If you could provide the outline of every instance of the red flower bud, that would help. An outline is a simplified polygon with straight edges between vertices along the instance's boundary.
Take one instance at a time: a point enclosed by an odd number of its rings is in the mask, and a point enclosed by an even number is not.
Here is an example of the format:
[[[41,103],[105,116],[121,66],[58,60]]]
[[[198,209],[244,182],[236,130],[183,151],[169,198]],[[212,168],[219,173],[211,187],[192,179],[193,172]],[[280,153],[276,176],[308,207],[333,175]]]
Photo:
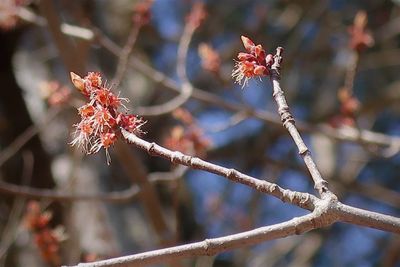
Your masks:
[[[85,91],[85,84],[84,79],[83,79],[78,75],[73,72],[70,72],[70,74],[71,80],[74,86],[82,93]]]
[[[255,46],[254,42],[250,39],[248,37],[242,36],[241,35],[241,39],[246,50],[250,52],[252,51],[252,50]]]
[[[265,68],[267,67],[261,66],[256,66],[253,71],[254,74],[257,75],[263,75],[267,69]]]

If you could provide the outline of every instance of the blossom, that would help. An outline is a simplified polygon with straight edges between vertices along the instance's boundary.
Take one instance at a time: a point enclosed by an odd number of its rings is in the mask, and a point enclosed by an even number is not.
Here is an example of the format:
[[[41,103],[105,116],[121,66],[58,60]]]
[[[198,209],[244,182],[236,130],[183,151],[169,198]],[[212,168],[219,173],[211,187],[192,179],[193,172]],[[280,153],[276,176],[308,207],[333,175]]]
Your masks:
[[[60,106],[66,103],[70,100],[71,95],[71,91],[68,87],[64,86],[62,86],[59,82],[55,81],[43,81],[39,86],[42,96],[47,102],[49,106]]]
[[[149,22],[151,18],[151,9],[153,2],[153,0],[144,0],[146,1],[139,2],[134,4],[133,10],[132,21],[136,24],[141,26],[149,23]]]
[[[243,88],[247,84],[249,79],[255,77],[268,76],[270,73],[269,69],[272,65],[273,61],[273,56],[270,54],[267,55],[265,51],[261,45],[257,45],[250,39],[244,36],[241,36],[242,41],[245,48],[248,52],[240,52],[237,57],[238,59],[235,63],[234,68],[232,72],[232,76],[237,84],[243,84]]]
[[[180,151],[184,153],[194,154],[194,155],[202,157],[206,155],[207,149],[210,147],[211,143],[204,135],[203,131],[197,124],[195,120],[190,113],[186,109],[178,108],[173,112],[173,116],[176,120],[180,121],[182,125],[177,125],[172,128],[169,135],[164,139],[164,145],[170,149]]]
[[[201,43],[198,49],[199,55],[201,59],[201,64],[204,69],[209,71],[211,72],[218,73],[220,68],[221,62],[220,56],[219,55],[215,49],[214,49],[209,45],[205,43]]]
[[[351,38],[349,44],[351,49],[352,49],[357,52],[361,52],[367,48],[373,46],[374,44],[374,38],[373,38],[371,33],[366,28],[368,21],[367,15],[365,11],[358,11],[354,19],[353,25],[348,30]]]
[[[100,72],[90,72],[83,78],[71,71],[71,80],[74,85],[87,99],[87,103],[77,109],[82,121],[74,125],[75,129],[74,138],[70,144],[81,148],[85,153],[90,154],[96,153],[104,147],[108,165],[111,161],[108,149],[114,144],[121,135],[119,130],[123,129],[133,134],[140,135],[144,133],[140,128],[146,123],[143,119],[131,114],[123,114],[120,110],[127,110],[123,103],[129,100],[125,98],[122,98],[118,95],[114,94],[111,90],[103,84]]]
[[[189,14],[186,18],[186,20],[189,25],[195,29],[199,27],[202,22],[203,22],[207,15],[204,5],[202,2],[196,2],[193,6],[190,13]]]
[[[30,201],[28,203],[26,212],[24,218],[24,226],[32,233],[34,242],[38,249],[43,260],[52,266],[58,266],[61,264],[60,251],[60,242],[64,241],[67,237],[65,230],[63,226],[58,226],[54,228],[50,228],[50,222],[52,218],[52,213],[48,211],[42,211],[41,207],[37,201]]]

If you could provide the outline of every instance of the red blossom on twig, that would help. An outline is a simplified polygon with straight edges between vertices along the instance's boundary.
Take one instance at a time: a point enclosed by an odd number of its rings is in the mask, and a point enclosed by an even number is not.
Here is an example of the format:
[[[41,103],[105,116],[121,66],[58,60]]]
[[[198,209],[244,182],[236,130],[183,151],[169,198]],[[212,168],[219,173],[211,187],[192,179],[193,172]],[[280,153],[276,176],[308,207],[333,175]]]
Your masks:
[[[197,124],[194,119],[188,111],[179,107],[178,109],[173,112],[173,116],[184,125],[178,125],[172,128],[170,134],[164,141],[165,146],[170,149],[179,151],[185,153],[193,153],[196,155],[201,157],[205,155],[208,148],[211,144],[209,140],[205,138],[202,130]]]
[[[144,0],[140,2],[135,4],[133,8],[133,13],[132,17],[133,23],[140,25],[144,25],[149,23],[151,18],[151,7],[153,3],[153,0]]]
[[[196,2],[193,6],[191,11],[187,17],[186,19],[187,23],[191,25],[194,29],[195,28],[199,27],[202,22],[203,22],[207,15],[204,5],[202,2]]]
[[[201,43],[198,49],[199,55],[201,59],[201,64],[204,69],[215,73],[219,72],[221,63],[221,60],[219,54],[209,45],[205,43]]]
[[[330,123],[332,127],[336,128],[343,125],[348,126],[354,126],[355,124],[356,115],[360,107],[360,103],[358,99],[353,95],[344,87],[338,91],[338,99],[340,103],[340,113],[331,118]]]
[[[349,33],[351,37],[350,42],[350,48],[359,53],[366,49],[366,48],[370,47],[374,45],[374,40],[371,33],[366,28],[368,20],[367,15],[365,11],[358,11],[354,19],[354,23],[353,24],[349,29]]]
[[[134,115],[121,113],[120,109],[127,109],[122,102],[128,102],[128,99],[119,97],[119,95],[115,95],[111,90],[103,85],[100,73],[96,72],[90,72],[83,78],[76,74],[71,72],[71,80],[75,87],[88,99],[88,103],[77,109],[81,118],[80,122],[74,125],[76,129],[74,135],[75,137],[70,145],[76,145],[81,148],[85,153],[90,154],[98,152],[102,148],[106,150],[107,163],[110,164],[109,147],[113,145],[120,135],[120,129],[122,128],[131,133],[138,135],[143,133],[141,127],[146,123],[142,119]]]
[[[45,82],[40,83],[39,88],[43,97],[47,102],[49,106],[58,106],[62,105],[66,103],[70,100],[71,94],[71,89],[66,86],[62,86],[59,82],[55,81],[45,81]]]
[[[248,52],[240,52],[237,57],[238,57],[238,61],[236,61],[234,68],[232,72],[232,76],[237,84],[243,84],[243,88],[245,86],[250,78],[257,77],[267,76],[271,73],[269,70],[273,62],[273,57],[271,53],[267,55],[265,51],[261,45],[256,45],[252,40],[245,36],[241,36],[242,41],[245,48]]]

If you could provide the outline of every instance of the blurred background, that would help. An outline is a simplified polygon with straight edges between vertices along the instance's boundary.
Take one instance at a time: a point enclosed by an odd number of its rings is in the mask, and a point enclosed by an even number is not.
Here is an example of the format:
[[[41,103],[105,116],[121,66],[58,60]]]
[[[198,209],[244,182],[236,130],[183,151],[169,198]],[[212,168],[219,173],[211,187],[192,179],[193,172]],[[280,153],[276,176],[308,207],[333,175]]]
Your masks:
[[[359,1],[327,0],[317,1],[229,0],[211,1],[177,0],[132,1],[0,0],[0,235],[0,265],[5,266],[56,266],[119,256],[226,235],[284,221],[308,212],[212,174],[175,165],[119,141],[109,149],[112,164],[107,165],[104,151],[89,156],[69,144],[74,138],[74,124],[80,120],[76,109],[86,100],[72,85],[69,72],[73,71],[83,77],[90,71],[99,71],[109,88],[130,100],[126,107],[146,120],[144,139],[276,183],[285,188],[314,193],[312,183],[294,144],[280,122],[267,77],[251,79],[244,89],[231,78],[237,52],[245,51],[240,36],[244,34],[272,54],[278,45],[285,49],[282,73],[282,85],[297,123],[325,178],[343,203],[400,217],[400,109],[400,1]],[[213,257],[201,257],[172,262],[168,266],[400,266],[400,238],[386,232],[338,223],[329,228],[236,250]],[[195,87],[189,99],[169,108],[180,91],[187,86]]]

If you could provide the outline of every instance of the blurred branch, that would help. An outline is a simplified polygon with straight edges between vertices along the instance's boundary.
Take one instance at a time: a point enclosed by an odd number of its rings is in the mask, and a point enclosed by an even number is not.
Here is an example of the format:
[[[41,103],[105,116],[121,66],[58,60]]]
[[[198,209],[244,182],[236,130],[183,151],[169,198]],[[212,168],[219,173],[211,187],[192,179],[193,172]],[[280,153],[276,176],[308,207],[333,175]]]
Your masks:
[[[61,30],[62,25],[60,21],[59,13],[56,9],[52,0],[42,0],[39,2],[39,6],[42,13],[47,22],[47,26],[51,33],[53,37],[56,46],[64,64],[68,72],[73,70],[81,74],[84,72],[84,59],[75,57],[77,56],[76,49],[69,39],[67,37]]]
[[[4,194],[14,195],[26,197],[31,198],[36,198],[52,200],[61,201],[102,201],[109,202],[122,203],[130,201],[137,196],[140,190],[137,186],[132,186],[128,189],[122,191],[90,195],[86,194],[74,194],[59,192],[54,190],[48,189],[40,189],[26,186],[22,186],[0,181],[0,192]]]
[[[113,203],[124,203],[129,202],[137,198],[137,197],[140,192],[139,186],[133,185],[128,189],[120,191],[97,194],[71,194],[49,189],[42,189],[8,183],[0,180],[0,192],[5,194],[37,199],[43,199],[59,201],[101,201]],[[160,172],[150,173],[148,176],[148,180],[152,183],[161,183],[170,182],[180,178],[182,174],[186,169],[179,169],[179,168],[175,171],[169,172]]]
[[[0,265],[4,267],[5,256],[9,248],[12,244],[17,235],[17,231],[20,225],[20,218],[23,213],[25,204],[25,197],[15,197],[13,205],[9,217],[5,226],[1,237],[0,248]],[[23,164],[22,184],[28,184],[32,177],[33,169],[33,164],[34,160],[32,152],[25,152],[24,150],[23,156],[23,160],[24,166]]]
[[[1,151],[0,156],[0,166],[1,166],[16,153],[33,137],[37,134],[42,130],[43,130],[43,126],[47,124],[52,120],[60,113],[61,109],[57,108],[51,108],[43,120],[44,121],[39,124],[41,125],[35,125],[37,124],[32,125],[21,134],[9,145],[4,149]]]
[[[365,182],[360,182],[355,179],[351,179],[348,177],[342,177],[334,176],[330,178],[330,183],[337,191],[342,192],[348,192],[361,195],[365,197],[369,198],[375,201],[381,202],[386,204],[397,208],[400,204],[400,193],[394,190],[389,189],[382,186],[378,184]],[[295,170],[308,175],[308,171],[303,167],[295,163],[291,163],[284,160],[277,160],[270,157],[265,157],[265,163],[263,164],[276,166],[280,168],[287,168]],[[371,178],[367,180],[374,180]]]
[[[193,90],[193,86],[189,81],[187,77],[186,70],[186,64],[189,47],[192,37],[197,27],[196,27],[191,23],[187,22],[185,25],[179,44],[178,48],[177,61],[177,72],[178,76],[182,83],[180,91],[178,96],[167,102],[162,104],[153,106],[145,107],[139,107],[135,109],[137,113],[148,116],[155,116],[171,112],[181,106],[191,97]]]
[[[94,34],[90,29],[85,28],[65,23],[61,23],[60,28],[61,32],[68,36],[74,37],[80,39],[88,41],[93,40]],[[45,18],[34,13],[34,12],[27,8],[22,6],[23,7],[19,7],[17,11],[17,15],[22,19],[26,21],[34,24],[38,26],[45,27],[47,26],[47,22]]]
[[[116,144],[116,153],[120,162],[126,173],[134,184],[138,184],[141,190],[139,197],[150,220],[154,229],[157,234],[162,245],[171,245],[173,241],[171,239],[173,235],[171,233],[164,218],[159,197],[155,189],[148,179],[146,171],[143,165],[136,155],[132,153],[126,145],[118,142]]]
[[[119,55],[119,58],[116,71],[115,76],[112,83],[115,87],[119,86],[120,83],[124,76],[126,72],[129,59],[133,49],[134,45],[136,42],[141,26],[141,24],[134,24],[130,32],[126,43]]]

